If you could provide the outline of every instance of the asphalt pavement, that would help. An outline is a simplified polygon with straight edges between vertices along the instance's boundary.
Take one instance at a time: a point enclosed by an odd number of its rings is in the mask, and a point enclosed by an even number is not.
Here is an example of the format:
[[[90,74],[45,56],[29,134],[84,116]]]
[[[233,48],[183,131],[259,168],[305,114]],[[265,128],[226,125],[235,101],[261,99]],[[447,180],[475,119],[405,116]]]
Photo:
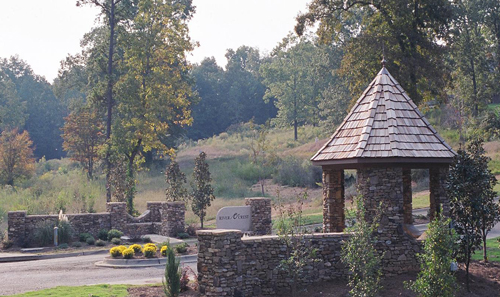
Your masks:
[[[74,286],[104,284],[149,284],[160,283],[164,274],[164,267],[128,268],[116,269],[99,267],[95,266],[95,262],[102,261],[106,255],[100,254],[63,258],[20,262],[0,263],[0,296],[10,295],[60,286]],[[181,262],[181,264],[189,266],[196,272],[196,262]]]

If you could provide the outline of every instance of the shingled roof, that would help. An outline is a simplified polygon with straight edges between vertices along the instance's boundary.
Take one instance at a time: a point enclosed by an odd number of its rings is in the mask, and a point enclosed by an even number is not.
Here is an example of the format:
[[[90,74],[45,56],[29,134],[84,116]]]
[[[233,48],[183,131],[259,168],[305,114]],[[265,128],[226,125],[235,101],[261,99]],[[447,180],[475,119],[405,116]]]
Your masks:
[[[358,100],[350,112],[331,138],[310,160],[316,165],[353,164],[358,163],[409,162],[449,163],[456,153],[439,135],[419,110],[400,85],[390,74],[384,66]]]

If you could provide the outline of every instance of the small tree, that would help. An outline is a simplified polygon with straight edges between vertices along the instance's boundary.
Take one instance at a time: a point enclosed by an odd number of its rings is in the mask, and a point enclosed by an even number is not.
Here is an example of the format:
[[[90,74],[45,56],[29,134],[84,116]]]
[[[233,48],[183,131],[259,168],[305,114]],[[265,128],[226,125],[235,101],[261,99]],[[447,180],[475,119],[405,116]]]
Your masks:
[[[79,162],[87,172],[88,178],[93,179],[94,166],[99,160],[99,146],[104,142],[103,124],[99,116],[96,111],[89,108],[81,108],[71,113],[65,119],[65,123],[63,129],[63,149],[68,152],[71,159]]]
[[[171,163],[166,169],[166,174],[165,172],[167,186],[166,191],[166,201],[183,201],[187,200],[188,194],[187,196],[187,191],[184,187],[184,185],[187,182],[185,174],[181,171],[179,166],[177,162],[172,159]]]
[[[405,285],[418,294],[423,297],[453,297],[457,287],[455,277],[451,271],[452,257],[457,238],[454,230],[449,228],[451,220],[438,216],[430,223],[426,234],[427,236],[424,244],[423,253],[418,255],[421,269],[415,282],[405,283]]]
[[[482,146],[482,140],[473,140],[467,146],[467,151],[461,149],[455,158],[450,170],[447,188],[448,195],[450,198],[451,215],[454,222],[455,229],[459,235],[459,244],[458,255],[461,260],[465,262],[466,268],[466,282],[468,292],[469,290],[469,268],[471,256],[475,249],[479,248],[483,237],[486,241],[486,234],[493,227],[495,222],[498,221],[498,206],[495,207],[493,187],[496,181],[487,167],[489,159],[485,156],[485,152]],[[486,258],[486,249],[484,246],[483,256]]]
[[[12,130],[6,130],[1,133],[0,138],[0,183],[13,186],[16,179],[29,177],[34,173],[35,167],[35,160],[33,157],[33,144],[26,130],[19,134],[17,129]]]
[[[285,258],[281,260],[278,269],[285,271],[287,276],[292,280],[290,282],[292,297],[297,296],[297,287],[298,283],[302,277],[305,267],[319,261],[316,256],[317,250],[312,247],[310,243],[305,237],[307,231],[304,227],[304,223],[302,215],[302,209],[304,201],[306,201],[308,196],[306,192],[297,195],[297,202],[286,207],[281,199],[278,190],[277,197],[277,202],[274,207],[278,214],[277,223],[277,233],[281,241],[285,247]]]
[[[346,265],[350,273],[349,276],[350,296],[359,297],[363,297],[376,296],[381,287],[380,280],[382,274],[381,267],[381,261],[384,255],[380,255],[375,248],[377,240],[375,236],[380,218],[381,212],[380,207],[372,222],[365,221],[365,209],[362,197],[355,197],[356,209],[356,221],[354,225],[348,229],[349,237],[342,246],[341,258],[342,262]]]
[[[167,297],[175,297],[179,296],[180,291],[181,287],[181,273],[180,264],[179,260],[175,258],[175,254],[172,248],[168,246],[166,253],[167,260],[165,270],[165,276],[162,282],[163,284],[164,292]]]
[[[211,204],[211,203],[215,198],[213,194],[214,191],[210,183],[212,179],[211,179],[210,175],[209,166],[206,161],[206,154],[202,151],[199,156],[195,160],[195,165],[193,174],[193,178],[194,182],[192,186],[193,187],[192,198],[192,209],[195,215],[196,215],[200,218],[201,228],[203,228],[204,219],[206,215],[206,210]]]

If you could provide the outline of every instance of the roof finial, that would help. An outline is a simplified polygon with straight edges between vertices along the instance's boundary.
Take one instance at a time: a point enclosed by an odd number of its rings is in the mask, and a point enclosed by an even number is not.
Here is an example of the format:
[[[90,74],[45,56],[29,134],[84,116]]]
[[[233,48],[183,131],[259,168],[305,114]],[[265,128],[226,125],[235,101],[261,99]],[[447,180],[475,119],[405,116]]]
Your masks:
[[[383,50],[383,57],[381,62],[383,67],[384,69],[386,65],[387,60],[386,62],[385,55],[385,48],[384,44],[382,44]]]

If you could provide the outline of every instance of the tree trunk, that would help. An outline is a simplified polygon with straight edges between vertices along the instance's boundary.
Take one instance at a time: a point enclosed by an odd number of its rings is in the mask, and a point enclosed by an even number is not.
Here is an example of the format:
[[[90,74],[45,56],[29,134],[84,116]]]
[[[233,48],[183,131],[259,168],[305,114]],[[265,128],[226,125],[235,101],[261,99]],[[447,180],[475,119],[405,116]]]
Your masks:
[[[205,228],[204,227],[204,217],[202,216],[200,216],[201,229]]]
[[[135,177],[134,164],[135,158],[139,152],[142,143],[142,139],[138,139],[136,145],[129,156],[128,157],[127,155],[128,159],[127,181],[127,192],[126,196],[128,212],[132,215],[134,211],[134,207],[133,202],[135,194],[135,184],[134,175]]]
[[[111,187],[110,183],[111,171],[112,166],[110,160],[110,143],[112,114],[113,98],[113,81],[112,77],[113,67],[114,40],[115,18],[115,0],[111,0],[111,5],[109,17],[110,26],[109,47],[108,59],[107,72],[108,77],[106,97],[107,97],[107,117],[106,136],[106,140],[108,145],[106,151],[105,161],[107,170],[106,175],[106,194],[107,202],[111,202]]]
[[[486,240],[487,240],[486,236],[486,232],[483,232],[486,230],[483,230],[482,234],[483,244],[483,259],[486,264],[488,261],[486,247]]]

